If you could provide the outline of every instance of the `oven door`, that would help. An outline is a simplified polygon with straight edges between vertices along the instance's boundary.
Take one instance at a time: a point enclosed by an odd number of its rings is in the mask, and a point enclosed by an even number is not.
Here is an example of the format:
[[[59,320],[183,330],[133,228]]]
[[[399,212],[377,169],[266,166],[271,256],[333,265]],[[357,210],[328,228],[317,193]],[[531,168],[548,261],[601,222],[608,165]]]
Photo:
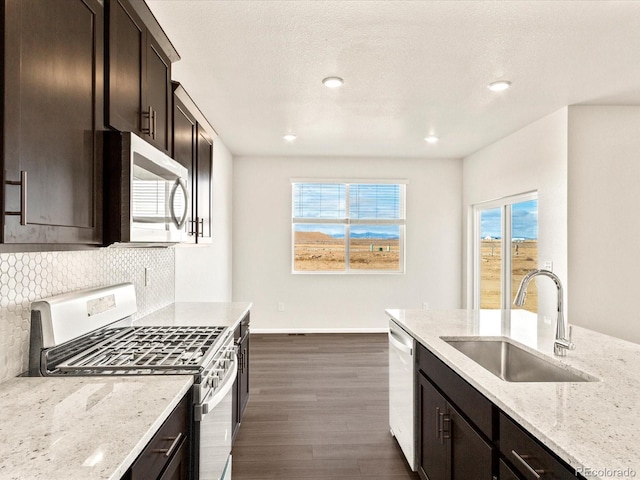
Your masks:
[[[200,431],[197,441],[197,454],[198,476],[199,480],[230,480],[231,469],[230,464],[230,459],[232,436],[232,390],[237,374],[237,361],[234,356],[230,367],[220,385],[215,391],[210,391],[200,405],[196,405],[196,431]]]

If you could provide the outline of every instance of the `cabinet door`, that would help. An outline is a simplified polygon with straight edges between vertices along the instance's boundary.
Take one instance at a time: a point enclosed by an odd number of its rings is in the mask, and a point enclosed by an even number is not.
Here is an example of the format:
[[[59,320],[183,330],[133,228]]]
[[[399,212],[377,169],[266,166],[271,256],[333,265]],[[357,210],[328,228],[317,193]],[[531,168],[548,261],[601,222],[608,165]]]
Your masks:
[[[576,476],[574,471],[557,459],[554,454],[511,419],[501,412],[499,417],[500,447],[502,455],[510,462],[514,471],[527,480],[535,480],[540,477],[558,480],[575,480]]]
[[[451,446],[451,480],[467,480],[472,478],[476,480],[492,480],[492,447],[488,444],[482,438],[450,404],[448,410],[448,415],[450,420],[448,428]]]
[[[4,171],[5,211],[13,213],[4,217],[3,241],[9,243],[102,243],[102,191],[102,150],[99,133],[103,128],[103,36],[104,14],[102,5],[96,0],[9,0],[5,3],[4,48],[4,147],[2,151]]]
[[[205,131],[199,127],[197,141],[196,194],[196,208],[198,224],[196,231],[198,232],[197,243],[210,241],[212,235],[211,226],[212,190],[212,171],[213,149],[213,141]]]
[[[241,420],[247,405],[249,397],[249,371],[250,365],[249,361],[250,341],[250,336],[248,330],[242,342],[241,341],[240,348],[242,353],[241,364],[242,369],[241,371],[239,387],[239,419]]]
[[[171,154],[171,102],[172,98],[171,81],[171,64],[169,60],[162,52],[159,46],[150,34],[147,34],[146,57],[146,78],[144,82],[143,97],[143,117],[149,122],[150,131],[143,127],[145,138],[167,154]]]
[[[188,169],[188,186],[191,194],[189,199],[190,205],[190,210],[186,225],[187,231],[191,233],[187,238],[189,243],[195,243],[195,230],[194,226],[195,216],[195,182],[195,178],[194,174],[196,159],[196,148],[197,122],[186,107],[179,99],[174,96],[173,115],[173,138],[172,142],[173,154],[173,158]]]
[[[183,440],[180,446],[173,456],[173,457],[158,480],[187,480],[188,476],[188,471],[189,459],[187,453],[187,440]]]
[[[183,479],[187,476],[182,471],[187,471],[190,457],[189,451],[190,439],[190,412],[192,408],[191,395],[187,394],[166,420],[134,462],[129,471],[129,480],[170,479]]]
[[[107,63],[108,67],[107,88],[107,124],[120,131],[130,131],[140,133],[143,127],[141,114],[143,106],[143,67],[146,55],[146,31],[142,21],[127,2],[120,0],[110,0],[107,4],[109,9],[108,18],[108,26],[109,34]]]
[[[499,480],[521,480],[519,476],[512,471],[504,462],[505,461],[501,460],[499,462]]]
[[[234,443],[239,428],[241,419],[240,418],[239,400],[240,396],[240,367],[242,360],[242,352],[240,343],[241,333],[241,327],[239,324],[234,331],[234,343],[237,347],[238,374],[234,383],[232,393],[232,440]]]
[[[418,420],[419,424],[418,433],[418,468],[420,476],[424,479],[433,480],[446,480],[449,476],[449,449],[450,443],[446,440],[445,427],[445,421],[447,410],[447,401],[422,374],[418,374]]]

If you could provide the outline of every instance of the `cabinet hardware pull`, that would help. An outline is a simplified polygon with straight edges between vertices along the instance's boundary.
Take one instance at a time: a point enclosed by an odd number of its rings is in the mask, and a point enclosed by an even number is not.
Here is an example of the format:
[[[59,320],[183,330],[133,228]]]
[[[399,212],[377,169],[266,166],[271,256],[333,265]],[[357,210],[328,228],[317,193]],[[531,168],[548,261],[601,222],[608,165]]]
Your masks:
[[[199,231],[198,236],[203,237],[204,237],[204,218],[200,218],[198,221],[199,224],[198,233]]]
[[[157,125],[157,112],[150,107],[150,108],[152,115],[152,123],[153,127],[152,136],[153,139],[156,139]]]
[[[443,423],[442,436],[443,440],[447,439],[451,439],[452,435],[451,434],[451,418],[449,414],[443,414]],[[447,424],[447,429],[443,428],[445,423]]]
[[[174,438],[169,437],[164,440],[174,440],[168,449],[156,449],[152,451],[155,453],[164,453],[164,457],[169,458],[173,453],[173,452],[177,446],[179,444],[182,437],[182,432],[179,432],[177,436]]]
[[[443,412],[439,412],[439,430],[440,434],[439,435],[441,444],[444,444],[445,437],[444,433],[444,419],[446,414]]]
[[[436,418],[435,425],[436,435],[436,439],[439,439],[441,430],[440,427],[440,408],[438,407],[436,407],[435,412]]]
[[[27,171],[20,171],[20,180],[18,181],[5,180],[5,185],[15,185],[21,187],[20,204],[20,211],[4,211],[5,215],[20,216],[20,225],[27,225]]]
[[[546,473],[544,469],[535,469],[525,460],[531,458],[529,455],[522,455],[518,454],[515,450],[510,451],[514,456],[526,469],[530,473],[537,479],[540,479],[542,474]]]
[[[155,138],[155,134],[154,130],[153,121],[154,112],[152,106],[149,106],[147,111],[143,111],[141,115],[143,119],[147,119],[148,123],[148,127],[141,127],[141,133],[148,135],[152,138]]]

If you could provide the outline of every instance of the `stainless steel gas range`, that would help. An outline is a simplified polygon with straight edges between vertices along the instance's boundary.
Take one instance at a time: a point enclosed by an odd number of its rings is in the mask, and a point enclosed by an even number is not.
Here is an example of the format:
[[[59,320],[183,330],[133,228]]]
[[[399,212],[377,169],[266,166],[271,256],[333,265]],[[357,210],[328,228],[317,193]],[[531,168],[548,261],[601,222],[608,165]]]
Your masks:
[[[209,326],[134,326],[131,317],[136,311],[135,289],[131,283],[63,294],[32,303],[29,369],[30,376],[147,375],[194,375],[193,398],[193,423],[194,455],[192,467],[195,479],[208,480],[231,480],[232,389],[238,368],[232,330],[225,327]]]

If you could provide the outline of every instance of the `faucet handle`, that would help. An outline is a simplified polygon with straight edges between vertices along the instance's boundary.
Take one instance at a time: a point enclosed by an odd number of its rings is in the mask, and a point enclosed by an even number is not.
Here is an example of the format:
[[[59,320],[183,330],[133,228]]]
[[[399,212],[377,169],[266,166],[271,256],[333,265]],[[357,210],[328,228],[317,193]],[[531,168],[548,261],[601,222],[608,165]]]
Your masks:
[[[575,350],[576,346],[572,341],[572,328],[573,328],[570,324],[569,329],[568,340],[568,344],[567,348],[570,350]]]
[[[569,332],[568,339],[556,339],[554,343],[554,354],[558,356],[566,356],[566,350],[575,350],[576,346],[572,341],[572,328],[573,327],[569,326]]]

